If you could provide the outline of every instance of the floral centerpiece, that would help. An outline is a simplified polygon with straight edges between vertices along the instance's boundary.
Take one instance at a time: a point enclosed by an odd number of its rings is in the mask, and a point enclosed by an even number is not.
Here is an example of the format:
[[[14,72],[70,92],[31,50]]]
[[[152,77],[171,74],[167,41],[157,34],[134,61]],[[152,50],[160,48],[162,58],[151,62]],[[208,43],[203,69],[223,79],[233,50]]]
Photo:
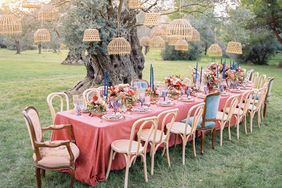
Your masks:
[[[187,86],[180,77],[181,76],[170,76],[165,78],[165,82],[168,88],[168,93],[170,97],[176,99],[181,95],[181,91],[182,89],[186,90],[187,88]]]
[[[137,100],[136,98],[136,94],[135,94],[134,90],[130,89],[129,86],[130,85],[121,85],[123,86],[117,85],[119,86],[113,86],[109,88],[109,100],[120,101],[128,108],[132,108],[135,104]]]
[[[220,77],[221,76],[217,75],[216,71],[213,71],[209,69],[205,71],[203,75],[203,81],[207,86],[210,92],[211,91],[212,91],[217,88],[217,87],[220,82]]]
[[[99,117],[103,115],[107,112],[107,106],[106,102],[97,96],[93,96],[92,100],[87,105],[87,109],[90,113],[90,116],[97,116]]]
[[[156,103],[158,99],[159,95],[158,90],[157,92],[156,88],[152,89],[150,88],[151,87],[147,88],[145,93],[147,97],[148,95],[150,98],[151,103]]]

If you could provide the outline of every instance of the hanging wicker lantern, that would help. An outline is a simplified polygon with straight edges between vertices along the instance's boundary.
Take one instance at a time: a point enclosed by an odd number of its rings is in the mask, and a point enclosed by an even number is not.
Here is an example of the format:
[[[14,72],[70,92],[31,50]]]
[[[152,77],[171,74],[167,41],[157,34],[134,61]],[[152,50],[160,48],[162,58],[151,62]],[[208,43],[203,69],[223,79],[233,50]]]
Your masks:
[[[242,54],[242,46],[240,42],[237,42],[231,41],[229,42],[228,42],[226,50],[226,53],[233,54]]]
[[[38,29],[34,34],[34,42],[35,44],[42,43],[50,42],[51,40],[51,36],[50,32],[46,29]]]
[[[22,8],[26,8],[31,9],[40,8],[41,6],[40,2],[39,2],[36,0],[24,0],[22,3]]]
[[[180,51],[188,51],[188,44],[186,40],[185,39],[181,39],[177,41],[175,45],[175,50]]]
[[[151,31],[151,35],[152,37],[154,36],[158,36],[165,37],[169,34],[168,33],[166,25],[157,25],[159,26],[155,26]]]
[[[207,51],[207,55],[211,57],[222,57],[222,50],[220,46],[217,44],[215,43],[213,44],[209,47]]]
[[[191,37],[192,33],[192,27],[189,22],[185,19],[175,19],[177,20],[173,20],[170,24],[169,22],[168,29],[168,31],[170,36],[177,36],[187,38]]]
[[[196,42],[200,41],[200,34],[193,26],[191,29],[191,35],[186,38],[188,40],[186,41],[192,42]]]
[[[20,34],[22,31],[22,25],[20,19],[18,19],[15,15],[11,14],[3,14],[5,15],[0,15],[0,34],[7,35],[11,35]]]
[[[160,21],[160,15],[162,14],[158,13],[145,13],[144,20],[144,25],[147,26],[151,27],[152,26],[158,25]]]
[[[44,4],[46,5],[42,5],[38,12],[38,20],[43,21],[53,21],[57,19],[58,17],[58,12],[57,8],[56,8],[51,4]]]
[[[131,47],[129,42],[123,37],[116,37],[118,38],[113,38],[111,42],[108,45],[108,54],[111,55],[123,55],[130,54],[131,52]]]
[[[151,39],[149,38],[151,37],[145,36],[141,38],[140,41],[140,45],[144,47],[148,47]]]
[[[128,0],[128,8],[131,9],[140,9],[141,7],[141,2],[140,4],[139,0]]]
[[[84,32],[83,38],[83,42],[97,42],[102,40],[100,40],[99,31],[97,29],[86,29]]]
[[[151,38],[149,43],[149,47],[152,48],[164,48],[165,46],[165,42],[162,37],[158,36],[155,36]]]
[[[183,38],[179,36],[167,36],[167,39],[168,45],[173,46],[175,46],[176,42],[181,39]]]

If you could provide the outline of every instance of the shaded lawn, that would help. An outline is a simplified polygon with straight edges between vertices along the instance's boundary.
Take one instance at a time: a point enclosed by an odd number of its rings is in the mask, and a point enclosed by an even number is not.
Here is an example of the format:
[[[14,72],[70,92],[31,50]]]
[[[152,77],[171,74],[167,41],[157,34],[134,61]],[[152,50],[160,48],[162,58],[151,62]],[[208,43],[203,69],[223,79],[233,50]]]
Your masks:
[[[177,146],[170,149],[172,167],[168,168],[166,160],[161,157],[159,152],[156,157],[155,176],[149,176],[149,183],[145,183],[143,177],[143,168],[139,160],[130,170],[129,187],[256,187],[282,187],[282,152],[281,148],[282,138],[281,108],[282,104],[281,96],[282,88],[282,69],[277,69],[275,65],[278,61],[276,56],[269,66],[243,66],[248,69],[253,68],[257,71],[275,77],[275,84],[273,88],[273,95],[270,100],[268,117],[259,130],[256,125],[252,134],[245,135],[242,128],[240,140],[236,141],[236,129],[232,128],[232,141],[228,141],[225,129],[223,147],[219,147],[219,135],[217,134],[216,150],[211,150],[210,137],[207,137],[205,156],[199,156],[199,143],[197,147],[198,154],[195,160],[192,156],[192,146],[188,144],[186,152],[186,166],[181,165],[181,147]],[[42,125],[47,127],[51,122],[51,117],[47,109],[46,96],[51,92],[69,89],[85,76],[85,68],[81,66],[68,66],[60,64],[67,52],[56,54],[48,52],[39,55],[34,51],[27,51],[20,55],[14,55],[14,51],[0,50],[0,126],[0,187],[35,187],[35,181],[31,147],[27,132],[21,112],[26,105],[33,105],[37,107],[41,116]],[[175,74],[183,76],[190,76],[194,63],[182,61],[174,62],[162,62],[157,51],[153,51],[148,54],[145,66],[144,75],[145,80],[149,78],[149,64],[153,63],[157,80],[162,80],[164,76]],[[69,187],[69,175],[53,172],[47,172],[47,176],[43,181],[43,187]],[[101,183],[96,187],[123,187],[124,170],[111,172],[108,181]],[[75,187],[89,187],[76,180]],[[204,58],[200,64],[205,67],[210,59]],[[148,170],[150,168],[148,159]]]

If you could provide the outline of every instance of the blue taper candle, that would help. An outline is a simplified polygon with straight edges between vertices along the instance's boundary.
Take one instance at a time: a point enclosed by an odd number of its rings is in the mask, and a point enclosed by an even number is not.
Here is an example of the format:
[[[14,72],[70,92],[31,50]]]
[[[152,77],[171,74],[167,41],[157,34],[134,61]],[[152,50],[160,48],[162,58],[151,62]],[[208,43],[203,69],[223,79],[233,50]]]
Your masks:
[[[201,65],[200,78],[200,85],[202,82],[202,67]]]
[[[152,65],[152,87],[151,85],[152,89],[153,91],[154,89],[154,69]]]

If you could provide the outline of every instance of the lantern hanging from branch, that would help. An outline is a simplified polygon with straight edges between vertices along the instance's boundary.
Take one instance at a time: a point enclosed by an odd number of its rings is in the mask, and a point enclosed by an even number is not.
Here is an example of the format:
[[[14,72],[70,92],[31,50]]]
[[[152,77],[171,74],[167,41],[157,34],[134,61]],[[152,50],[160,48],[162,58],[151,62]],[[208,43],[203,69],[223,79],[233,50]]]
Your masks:
[[[158,25],[160,21],[160,15],[162,14],[158,13],[145,13],[144,20],[144,24],[142,24],[149,27]]]
[[[209,47],[207,51],[207,55],[211,57],[222,57],[222,50],[220,46],[216,43],[213,44]]]
[[[41,6],[40,2],[37,1],[39,0],[24,0],[22,3],[22,8],[34,9],[42,7]]]
[[[116,37],[118,38],[113,38],[111,42],[108,45],[108,54],[111,55],[123,55],[130,54],[131,52],[131,47],[129,42],[123,37]]]
[[[46,43],[51,41],[51,36],[50,32],[46,29],[38,29],[34,34],[34,43],[37,44],[42,43]]]
[[[191,37],[192,31],[192,27],[188,20],[184,19],[176,19],[169,23],[168,27],[168,31],[170,36],[177,36],[185,38],[187,38]]]
[[[177,41],[175,45],[175,50],[180,51],[188,51],[188,44],[186,40],[185,39],[181,39]]]
[[[128,8],[131,9],[138,9],[142,8],[141,3],[140,4],[139,0],[128,0]]]
[[[188,40],[186,41],[192,42],[196,42],[200,41],[200,34],[193,26],[191,29],[191,35],[186,38]]]
[[[22,27],[21,20],[16,17],[15,15],[11,14],[3,14],[5,15],[0,15],[0,34],[7,35],[13,35],[20,34],[22,31]]]
[[[140,41],[140,45],[144,47],[148,47],[151,39],[149,38],[151,37],[145,36],[141,38]]]
[[[240,42],[239,42],[232,41],[228,42],[226,50],[226,53],[233,54],[238,54],[238,55],[242,54],[242,46]]]
[[[97,42],[102,40],[100,40],[99,31],[97,29],[86,29],[84,32],[83,38],[83,42]]]
[[[42,5],[38,12],[38,20],[43,21],[53,21],[57,19],[58,17],[58,12],[57,8],[56,8],[51,4],[44,4],[46,5]]]
[[[165,42],[162,37],[158,36],[154,36],[150,39],[149,46],[151,48],[164,48],[165,46]]]

